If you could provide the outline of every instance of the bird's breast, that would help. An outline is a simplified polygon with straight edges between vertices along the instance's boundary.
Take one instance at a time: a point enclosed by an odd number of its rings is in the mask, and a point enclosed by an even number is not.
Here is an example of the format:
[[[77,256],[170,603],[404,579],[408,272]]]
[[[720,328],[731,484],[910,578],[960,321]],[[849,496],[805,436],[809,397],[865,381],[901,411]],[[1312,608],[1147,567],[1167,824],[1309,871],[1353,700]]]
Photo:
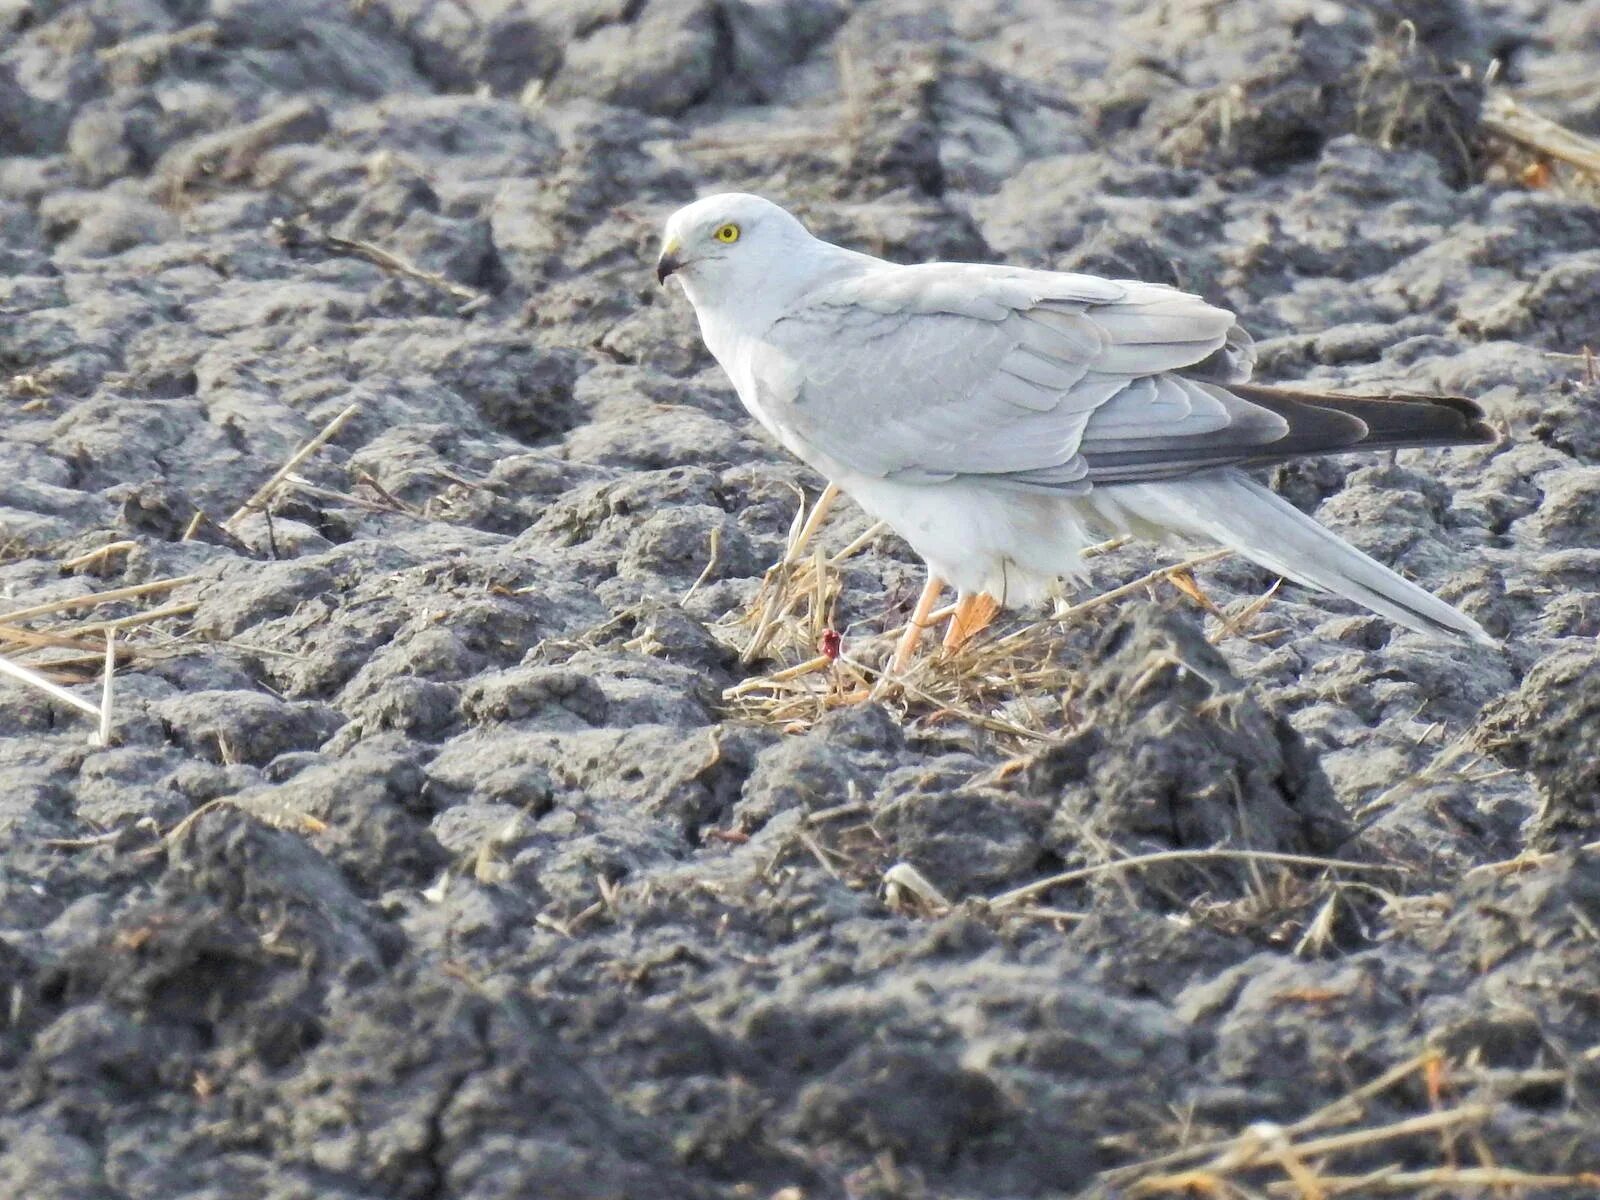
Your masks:
[[[746,410],[760,423],[767,432],[799,457],[806,458],[805,454],[794,445],[779,416],[781,402],[758,368],[759,338],[731,324],[702,314],[700,318],[702,336],[706,346],[728,377]]]

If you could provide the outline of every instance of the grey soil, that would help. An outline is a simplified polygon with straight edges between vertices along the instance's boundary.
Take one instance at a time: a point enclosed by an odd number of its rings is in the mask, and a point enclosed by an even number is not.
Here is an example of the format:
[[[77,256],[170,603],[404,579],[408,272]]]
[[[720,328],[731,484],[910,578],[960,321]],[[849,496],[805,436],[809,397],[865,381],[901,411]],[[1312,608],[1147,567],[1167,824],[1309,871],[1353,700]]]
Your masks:
[[[163,595],[28,627],[194,602],[195,610],[129,633],[112,746],[91,746],[86,717],[19,685],[0,684],[0,1196],[45,1200],[1057,1197],[1118,1192],[1128,1163],[1267,1121],[1288,1124],[1430,1047],[1449,1065],[1433,1096],[1415,1074],[1370,1101],[1362,1125],[1484,1103],[1453,1149],[1431,1133],[1340,1154],[1338,1172],[1496,1162],[1542,1173],[1600,1167],[1600,854],[1600,520],[1600,386],[1581,351],[1600,344],[1600,210],[1580,180],[1523,175],[1478,126],[1484,68],[1573,130],[1600,135],[1600,2],[878,0],[0,0],[0,610],[185,574],[198,580]],[[791,206],[824,235],[895,258],[999,260],[1176,282],[1237,310],[1261,341],[1263,379],[1474,396],[1506,436],[1497,447],[1296,464],[1272,480],[1295,503],[1503,636],[1501,651],[1443,645],[1290,587],[1238,638],[1163,588],[1068,634],[1085,672],[1060,735],[1030,749],[918,708],[840,710],[799,734],[728,719],[721,693],[750,674],[721,621],[750,603],[813,476],[764,439],[700,345],[687,304],[650,277],[663,216],[702,191],[755,190]],[[848,645],[902,620],[918,576],[907,549],[884,536],[848,566],[838,620]],[[1122,855],[1219,846],[1359,861],[1363,871],[1193,858],[1081,875],[1036,897],[1064,917],[977,901]],[[217,529],[297,448],[351,403],[359,410],[263,514]],[[1231,560],[1200,573],[1218,603],[1240,605],[1271,585],[1266,572]],[[952,903],[929,906],[882,882],[893,863],[911,864]],[[1133,546],[1096,562],[1110,587],[1166,560]],[[867,527],[847,505],[822,537],[835,550]],[[399,255],[416,275],[347,254],[353,240]],[[61,563],[120,539],[137,543],[82,570]]]

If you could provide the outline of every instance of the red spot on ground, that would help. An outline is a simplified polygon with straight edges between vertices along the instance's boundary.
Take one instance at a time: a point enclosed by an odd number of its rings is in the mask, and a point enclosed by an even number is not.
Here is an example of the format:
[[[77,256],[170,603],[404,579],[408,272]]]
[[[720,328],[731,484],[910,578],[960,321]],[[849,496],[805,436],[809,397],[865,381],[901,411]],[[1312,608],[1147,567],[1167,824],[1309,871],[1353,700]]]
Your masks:
[[[840,655],[842,644],[842,637],[840,633],[831,629],[827,629],[822,633],[819,647],[820,653],[831,661],[836,661]]]

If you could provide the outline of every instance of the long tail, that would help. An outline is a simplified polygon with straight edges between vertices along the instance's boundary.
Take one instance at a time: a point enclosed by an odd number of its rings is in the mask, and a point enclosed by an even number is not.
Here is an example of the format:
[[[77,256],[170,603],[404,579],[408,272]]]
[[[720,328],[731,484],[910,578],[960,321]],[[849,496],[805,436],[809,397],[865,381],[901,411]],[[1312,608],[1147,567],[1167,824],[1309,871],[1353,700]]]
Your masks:
[[[1387,568],[1330,532],[1266,487],[1235,471],[1223,470],[1174,480],[1124,485],[1115,489],[1121,508],[1156,526],[1201,537],[1229,548],[1295,582],[1344,596],[1399,624],[1417,631],[1494,646],[1499,644],[1474,620]]]

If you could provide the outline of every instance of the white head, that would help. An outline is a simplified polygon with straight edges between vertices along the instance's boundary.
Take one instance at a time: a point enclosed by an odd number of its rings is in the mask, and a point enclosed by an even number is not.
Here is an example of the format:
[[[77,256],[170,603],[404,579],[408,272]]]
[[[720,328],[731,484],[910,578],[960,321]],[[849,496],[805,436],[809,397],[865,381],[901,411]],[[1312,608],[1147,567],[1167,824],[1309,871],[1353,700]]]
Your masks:
[[[669,276],[678,278],[695,307],[727,301],[747,304],[771,293],[773,281],[791,276],[796,254],[818,244],[796,218],[778,206],[758,196],[741,193],[723,193],[703,198],[676,211],[667,222],[656,270],[658,281],[664,284]]]

